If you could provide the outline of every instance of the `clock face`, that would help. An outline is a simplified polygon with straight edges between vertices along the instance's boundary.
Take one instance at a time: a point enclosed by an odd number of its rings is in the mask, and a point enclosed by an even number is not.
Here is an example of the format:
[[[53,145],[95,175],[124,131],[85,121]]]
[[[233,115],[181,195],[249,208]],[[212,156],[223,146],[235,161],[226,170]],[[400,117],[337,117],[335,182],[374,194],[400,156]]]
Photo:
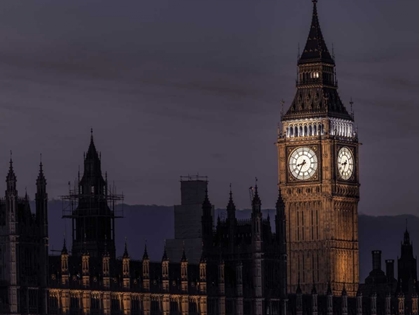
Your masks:
[[[342,179],[347,180],[352,176],[354,168],[354,160],[353,155],[350,149],[346,147],[342,147],[339,151],[337,161],[338,171]]]
[[[317,169],[318,164],[317,157],[315,153],[311,148],[305,147],[301,147],[294,150],[291,154],[289,160],[289,168],[292,175],[296,178],[301,180],[310,179],[315,173]]]

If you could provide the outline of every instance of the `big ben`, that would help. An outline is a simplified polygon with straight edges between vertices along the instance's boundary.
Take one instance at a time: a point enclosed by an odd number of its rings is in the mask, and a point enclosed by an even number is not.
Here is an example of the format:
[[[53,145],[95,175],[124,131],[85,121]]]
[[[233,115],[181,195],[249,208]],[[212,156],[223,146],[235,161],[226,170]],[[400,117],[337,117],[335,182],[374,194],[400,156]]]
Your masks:
[[[325,293],[329,284],[334,295],[341,295],[344,289],[349,296],[355,296],[358,288],[359,278],[358,222],[359,180],[359,169],[358,138],[354,122],[354,115],[348,112],[338,94],[334,59],[329,52],[321,32],[317,11],[317,1],[313,0],[313,14],[308,39],[298,62],[298,73],[296,94],[290,108],[282,117],[282,126],[278,136],[278,183],[285,203],[287,252],[287,275],[288,293],[294,293],[299,285],[303,293],[310,293],[314,285],[318,291]]]

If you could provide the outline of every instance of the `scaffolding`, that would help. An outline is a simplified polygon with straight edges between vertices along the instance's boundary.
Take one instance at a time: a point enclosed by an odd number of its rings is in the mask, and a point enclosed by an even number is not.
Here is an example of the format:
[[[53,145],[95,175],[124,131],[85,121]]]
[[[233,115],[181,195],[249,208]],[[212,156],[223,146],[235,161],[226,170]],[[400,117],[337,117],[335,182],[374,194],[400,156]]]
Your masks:
[[[68,194],[61,196],[62,204],[62,218],[71,219],[72,223],[72,238],[73,244],[82,242],[86,243],[93,242],[97,242],[104,239],[102,234],[109,235],[104,237],[108,243],[113,251],[115,236],[115,219],[123,218],[123,205],[124,195],[116,193],[116,188],[114,184],[110,187],[106,184],[103,192],[96,192],[92,191],[87,193],[82,191],[80,184],[80,179],[74,181],[73,187],[68,182]],[[80,235],[83,230],[84,236]],[[90,234],[87,238],[86,233]]]

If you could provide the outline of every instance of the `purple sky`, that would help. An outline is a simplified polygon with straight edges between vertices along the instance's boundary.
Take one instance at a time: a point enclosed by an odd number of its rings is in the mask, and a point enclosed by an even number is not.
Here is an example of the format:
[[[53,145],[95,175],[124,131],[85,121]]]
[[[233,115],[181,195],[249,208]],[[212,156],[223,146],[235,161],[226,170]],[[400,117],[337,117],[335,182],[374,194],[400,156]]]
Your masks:
[[[103,168],[124,194],[128,203],[173,205],[180,202],[179,175],[198,174],[209,176],[211,201],[218,207],[227,206],[229,183],[233,185],[236,205],[240,208],[249,207],[248,188],[258,176],[263,208],[274,208],[277,192],[276,132],[282,98],[289,107],[295,93],[296,58],[298,42],[302,48],[309,32],[312,4],[309,0],[210,0],[84,1],[12,1],[0,2],[0,127],[2,131],[0,158],[3,163],[0,174],[7,175],[9,149],[13,151],[19,191],[23,196],[26,185],[29,194],[33,197],[40,153],[42,153],[50,198],[67,193],[67,182],[74,179],[88,145],[91,126],[94,130],[96,146],[102,153]],[[360,153],[361,194],[359,212],[374,215],[407,213],[418,214],[418,68],[418,1],[406,0],[341,1],[319,0],[318,9],[324,37],[329,47],[334,43],[340,96],[346,105],[352,96],[362,146]]]

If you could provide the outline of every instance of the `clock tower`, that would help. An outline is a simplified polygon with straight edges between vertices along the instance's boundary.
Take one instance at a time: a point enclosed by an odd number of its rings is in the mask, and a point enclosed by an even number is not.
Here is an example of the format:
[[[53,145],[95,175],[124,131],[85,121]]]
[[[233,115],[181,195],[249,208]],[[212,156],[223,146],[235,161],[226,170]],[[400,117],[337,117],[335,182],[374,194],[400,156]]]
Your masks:
[[[286,114],[282,116],[282,126],[279,132],[277,143],[278,153],[278,176],[279,188],[285,201],[287,252],[287,281],[289,294],[295,292],[299,284],[303,293],[310,293],[314,284],[319,292],[326,292],[330,282],[333,295],[340,295],[344,287],[349,296],[355,296],[358,288],[359,277],[358,223],[359,179],[358,139],[353,114],[348,112],[339,97],[335,72],[335,62],[328,50],[322,35],[317,12],[317,1],[313,0],[313,14],[308,38],[304,49],[298,61],[297,90],[293,101]]]

